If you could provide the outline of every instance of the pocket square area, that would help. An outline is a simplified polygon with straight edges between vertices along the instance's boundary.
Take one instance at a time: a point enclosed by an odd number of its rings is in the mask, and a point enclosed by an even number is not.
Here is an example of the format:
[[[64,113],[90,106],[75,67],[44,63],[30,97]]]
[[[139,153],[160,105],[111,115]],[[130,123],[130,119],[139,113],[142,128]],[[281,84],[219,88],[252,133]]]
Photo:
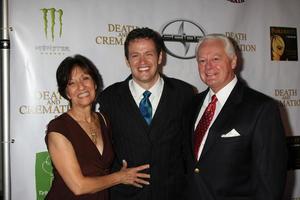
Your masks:
[[[232,129],[232,130],[225,134],[222,134],[221,137],[224,138],[233,137],[237,137],[241,135],[234,129]]]

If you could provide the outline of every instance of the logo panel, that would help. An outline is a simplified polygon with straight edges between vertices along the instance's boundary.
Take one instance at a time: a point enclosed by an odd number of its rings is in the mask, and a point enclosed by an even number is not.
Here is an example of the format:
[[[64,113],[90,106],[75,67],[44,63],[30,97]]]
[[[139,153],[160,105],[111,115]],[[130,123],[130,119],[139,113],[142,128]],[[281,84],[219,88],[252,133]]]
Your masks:
[[[206,34],[204,28],[200,25],[190,20],[182,19],[176,19],[166,23],[162,28],[160,32],[165,43],[166,48],[166,52],[170,55],[177,58],[184,59],[190,59],[195,58],[195,48],[200,38],[201,38]]]
[[[42,8],[38,10],[40,12],[41,22],[40,26],[44,33],[44,36],[46,40],[51,42],[51,44],[47,43],[48,44],[37,44],[34,49],[42,55],[51,56],[58,56],[63,55],[71,51],[69,46],[66,45],[62,43],[61,42],[59,46],[55,44],[55,40],[60,39],[62,38],[63,34],[63,15],[64,13],[62,9],[58,8]]]
[[[124,45],[125,40],[127,36],[130,31],[136,28],[138,28],[138,26],[129,24],[125,24],[111,23],[112,24],[107,24],[107,30],[108,34],[102,35],[103,34],[96,36],[95,42],[100,45],[106,45],[117,46]]]
[[[36,194],[37,200],[44,200],[44,199],[48,192],[51,186],[53,180],[52,167],[51,160],[49,155],[47,151],[43,152],[40,152],[36,154],[35,174],[36,184]]]
[[[280,102],[282,106],[289,107],[300,107],[300,99],[298,93],[298,89],[296,88],[279,88],[274,90],[274,95]]]
[[[53,42],[55,38],[55,34],[57,31],[60,38],[62,36],[63,26],[62,18],[63,16],[63,11],[62,9],[50,8],[42,8],[41,10],[43,17],[43,25],[45,36],[48,40],[49,35],[48,35],[50,32],[51,36]],[[59,30],[56,30],[57,29]]]
[[[271,53],[271,60],[274,61],[298,61],[298,57],[297,38],[297,30],[296,28],[286,27],[270,27],[270,35],[271,49],[270,47]]]
[[[225,34],[226,36],[231,38],[236,42],[238,46],[240,51],[245,52],[256,52],[256,50],[257,48],[255,43],[251,43],[251,41],[249,41],[248,34],[244,32],[225,32]]]
[[[58,91],[51,91],[45,90],[43,91],[36,91],[32,92],[32,94],[31,98],[33,98],[33,102],[29,104],[25,104],[19,105],[19,114],[24,115],[40,115],[53,114],[56,116],[55,117],[63,113],[68,111],[70,108],[70,104],[60,95]]]

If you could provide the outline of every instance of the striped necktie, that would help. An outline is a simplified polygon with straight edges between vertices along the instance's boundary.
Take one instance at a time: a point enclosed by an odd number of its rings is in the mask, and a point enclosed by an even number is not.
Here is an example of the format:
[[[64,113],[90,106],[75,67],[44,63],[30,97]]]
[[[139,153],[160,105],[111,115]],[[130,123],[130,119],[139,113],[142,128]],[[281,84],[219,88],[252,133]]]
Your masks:
[[[149,98],[151,94],[151,92],[147,90],[143,93],[143,97],[141,101],[140,100],[139,108],[141,113],[148,125],[150,125],[152,118],[152,108],[151,103],[149,99]]]

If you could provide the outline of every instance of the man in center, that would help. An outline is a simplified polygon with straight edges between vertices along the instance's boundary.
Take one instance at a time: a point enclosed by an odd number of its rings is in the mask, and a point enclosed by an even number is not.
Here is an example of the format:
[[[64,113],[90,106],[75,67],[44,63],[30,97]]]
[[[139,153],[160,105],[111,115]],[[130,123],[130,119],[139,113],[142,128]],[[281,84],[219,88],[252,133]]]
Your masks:
[[[113,84],[103,91],[100,97],[100,107],[101,111],[107,114],[110,120],[112,129],[113,141],[116,157],[112,167],[113,172],[119,170],[122,166],[122,160],[126,160],[129,167],[138,166],[142,164],[150,164],[150,169],[144,172],[150,174],[150,184],[141,188],[136,188],[126,185],[115,186],[111,189],[111,200],[171,200],[175,199],[180,200],[184,182],[183,143],[184,131],[182,127],[182,122],[184,113],[194,93],[193,87],[185,82],[172,78],[167,77],[160,73],[163,56],[164,43],[160,35],[156,32],[148,28],[138,28],[131,31],[128,35],[125,42],[125,52],[126,62],[131,71],[131,75],[124,81]]]

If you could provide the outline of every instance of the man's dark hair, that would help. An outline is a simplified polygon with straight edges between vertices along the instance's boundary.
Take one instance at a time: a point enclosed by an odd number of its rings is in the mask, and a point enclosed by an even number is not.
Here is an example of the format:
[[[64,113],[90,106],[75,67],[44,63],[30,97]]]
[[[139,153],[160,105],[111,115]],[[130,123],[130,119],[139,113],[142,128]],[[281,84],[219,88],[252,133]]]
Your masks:
[[[149,28],[145,27],[141,28],[137,28],[132,30],[127,36],[124,44],[124,48],[126,59],[128,60],[129,53],[128,50],[129,43],[134,40],[139,39],[149,39],[153,41],[155,45],[158,56],[159,55],[161,51],[165,49],[163,40],[160,34],[157,32]]]

